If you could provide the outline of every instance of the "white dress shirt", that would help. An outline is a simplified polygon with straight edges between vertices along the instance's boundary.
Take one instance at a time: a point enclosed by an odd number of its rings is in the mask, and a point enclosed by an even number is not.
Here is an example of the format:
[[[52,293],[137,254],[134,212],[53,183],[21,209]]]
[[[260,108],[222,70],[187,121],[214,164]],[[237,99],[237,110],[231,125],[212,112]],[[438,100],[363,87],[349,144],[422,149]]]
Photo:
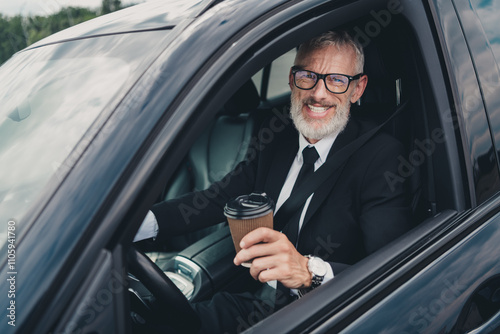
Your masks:
[[[299,149],[293,162],[277,200],[276,205],[275,214],[283,204],[290,196],[294,185],[303,164],[303,159],[302,152],[305,147],[314,147],[318,153],[319,157],[314,165],[315,172],[326,160],[330,150],[338,134],[333,134],[322,139],[315,144],[311,144],[301,135],[299,135]],[[299,220],[299,235],[309,205],[314,194],[311,194],[306,201]],[[329,265],[327,271],[322,283],[322,284],[330,280],[334,277],[333,269]],[[268,283],[276,289],[276,280]],[[297,290],[291,289],[292,293],[297,294]]]

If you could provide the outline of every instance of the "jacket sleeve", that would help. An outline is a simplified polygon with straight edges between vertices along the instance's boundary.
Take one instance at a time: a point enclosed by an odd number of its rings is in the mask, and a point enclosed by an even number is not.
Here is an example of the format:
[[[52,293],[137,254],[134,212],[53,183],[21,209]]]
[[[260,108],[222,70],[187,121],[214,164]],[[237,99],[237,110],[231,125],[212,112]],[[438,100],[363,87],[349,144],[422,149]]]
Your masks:
[[[223,211],[224,207],[228,200],[242,194],[248,193],[253,190],[253,181],[255,178],[255,170],[256,162],[247,160],[240,163],[220,181],[214,183],[208,188],[204,190],[192,192],[177,198],[165,201],[154,205],[151,210],[154,214],[158,222],[159,232],[157,239],[160,242],[164,241],[167,237],[184,234],[217,224],[226,220]]]
[[[183,234],[194,231],[226,221],[223,211],[225,204],[231,199],[244,194],[249,194],[262,184],[266,171],[261,162],[269,160],[268,156],[273,152],[275,141],[274,139],[269,142],[259,141],[260,136],[255,135],[252,139],[244,161],[240,163],[220,181],[216,182],[206,189],[189,193],[181,197],[156,204],[151,210],[156,216],[159,227],[159,233],[157,238],[160,242],[170,236]],[[273,129],[272,124],[273,116],[262,121],[259,133],[264,129]]]

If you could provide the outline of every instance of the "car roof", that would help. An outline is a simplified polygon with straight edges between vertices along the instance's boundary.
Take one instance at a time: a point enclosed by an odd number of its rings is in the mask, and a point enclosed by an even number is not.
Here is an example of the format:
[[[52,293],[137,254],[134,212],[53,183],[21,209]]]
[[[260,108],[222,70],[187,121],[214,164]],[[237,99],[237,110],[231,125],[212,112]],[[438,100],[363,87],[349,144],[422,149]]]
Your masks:
[[[170,1],[160,0],[153,0],[140,4],[136,5],[87,21],[64,30],[47,37],[29,47],[28,49],[36,48],[45,45],[71,40],[113,34],[166,29],[171,28],[186,20],[195,18],[201,14],[206,10],[221,0],[174,0]]]

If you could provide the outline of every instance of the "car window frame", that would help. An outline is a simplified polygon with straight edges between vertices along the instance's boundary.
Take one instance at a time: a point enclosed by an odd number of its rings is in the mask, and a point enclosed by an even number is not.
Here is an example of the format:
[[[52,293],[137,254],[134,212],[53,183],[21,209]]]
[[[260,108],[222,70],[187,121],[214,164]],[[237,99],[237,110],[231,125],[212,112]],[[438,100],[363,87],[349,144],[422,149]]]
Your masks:
[[[128,304],[127,288],[128,284],[125,274],[123,260],[121,257],[121,249],[119,248],[113,253],[106,249],[102,249],[92,266],[88,270],[88,274],[74,295],[75,296],[65,309],[60,319],[53,327],[53,333],[89,332],[101,330],[103,325],[108,323],[104,319],[112,319],[110,330],[115,333],[129,333],[128,319],[124,319],[122,316],[127,314]]]
[[[433,22],[436,26],[435,40],[440,43],[440,48],[443,64],[442,68],[446,70],[448,90],[447,97],[451,99],[449,109],[452,113],[445,122],[452,123],[457,137],[461,139],[457,144],[460,149],[461,159],[459,160],[462,165],[464,180],[467,184],[464,188],[468,192],[464,193],[468,207],[474,207],[482,203],[495,193],[499,185],[489,188],[488,181],[483,181],[489,172],[498,174],[497,168],[491,168],[493,164],[480,163],[481,156],[485,156],[484,152],[488,151],[485,146],[493,147],[493,142],[485,109],[478,86],[478,79],[471,58],[462,27],[457,16],[457,11],[452,2],[441,0],[435,0],[429,4]],[[477,130],[480,125],[482,130]],[[483,145],[477,145],[482,141]]]
[[[480,95],[477,99],[481,99],[486,111],[490,132],[495,150],[495,157],[498,168],[500,168],[500,160],[499,156],[500,144],[500,105],[500,70],[498,63],[500,59],[496,59],[496,55],[492,51],[489,39],[484,30],[481,17],[477,14],[477,9],[471,1],[461,1],[453,0],[455,6],[457,15],[463,30],[464,37],[468,46],[470,55],[477,77],[478,82],[480,89]]]
[[[235,56],[236,50],[222,54],[218,60],[214,61],[212,70],[209,68],[203,75],[211,78],[217,88],[216,90],[211,89],[203,91],[192,90],[178,106],[179,109],[188,110],[195,110],[199,108],[203,105],[202,111],[198,110],[197,116],[202,116],[198,123],[194,124],[190,124],[190,128],[182,130],[187,138],[193,137],[201,129],[196,125],[201,123],[214,116],[215,111],[210,112],[210,110],[217,110],[226,97],[231,95],[240,82],[244,81],[243,79],[237,80],[237,78],[248,78],[256,71],[251,68],[258,68],[267,62],[264,58],[271,58],[279,56],[283,50],[283,44],[291,46],[297,44],[297,38],[292,36],[294,29],[301,29],[305,26],[321,22],[316,28],[305,34],[301,33],[302,39],[312,36],[323,29],[324,24],[327,19],[324,17],[320,19],[316,18],[298,27],[289,28],[287,32],[283,32],[279,37],[275,35],[273,41],[264,46],[260,45],[260,49],[255,49],[247,43],[232,41],[232,45],[247,45],[244,49],[237,50],[245,54],[254,54],[251,58],[239,61],[230,66],[221,76],[221,68],[213,69],[219,61],[228,64],[229,58],[234,57],[241,60],[241,55]],[[450,223],[455,213],[452,213],[449,217],[447,215],[443,226],[436,224],[436,220],[428,224],[433,227],[440,226],[443,228]],[[219,72],[219,80],[213,81],[214,74],[211,70]],[[398,256],[405,257],[409,253],[399,253]],[[187,98],[190,96],[197,96],[199,100]],[[256,34],[258,29],[249,33]],[[387,266],[381,270],[388,270]],[[210,98],[199,98],[209,96]],[[422,234],[419,238],[424,238]],[[258,41],[259,37],[254,39]],[[201,77],[196,80],[202,80]],[[165,128],[161,131],[167,131]],[[412,247],[418,247],[413,244]],[[273,315],[271,318],[276,319]],[[297,325],[292,323],[291,326]],[[245,36],[238,36],[241,38]],[[290,41],[294,38],[293,42]]]

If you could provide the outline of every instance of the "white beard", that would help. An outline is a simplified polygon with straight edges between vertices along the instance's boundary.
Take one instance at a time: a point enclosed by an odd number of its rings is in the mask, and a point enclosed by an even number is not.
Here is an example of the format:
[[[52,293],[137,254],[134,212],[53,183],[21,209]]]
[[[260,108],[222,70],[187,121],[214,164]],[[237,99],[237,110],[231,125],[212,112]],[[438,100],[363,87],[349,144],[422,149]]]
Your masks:
[[[342,105],[336,105],[330,106],[335,108],[335,113],[329,120],[325,119],[319,120],[308,118],[302,113],[302,108],[304,104],[314,104],[315,101],[308,99],[309,100],[300,101],[296,95],[296,90],[293,90],[291,97],[291,106],[290,113],[294,124],[297,129],[305,138],[310,139],[319,140],[330,135],[335,133],[338,134],[343,131],[349,121],[350,99],[347,99],[346,104]]]

